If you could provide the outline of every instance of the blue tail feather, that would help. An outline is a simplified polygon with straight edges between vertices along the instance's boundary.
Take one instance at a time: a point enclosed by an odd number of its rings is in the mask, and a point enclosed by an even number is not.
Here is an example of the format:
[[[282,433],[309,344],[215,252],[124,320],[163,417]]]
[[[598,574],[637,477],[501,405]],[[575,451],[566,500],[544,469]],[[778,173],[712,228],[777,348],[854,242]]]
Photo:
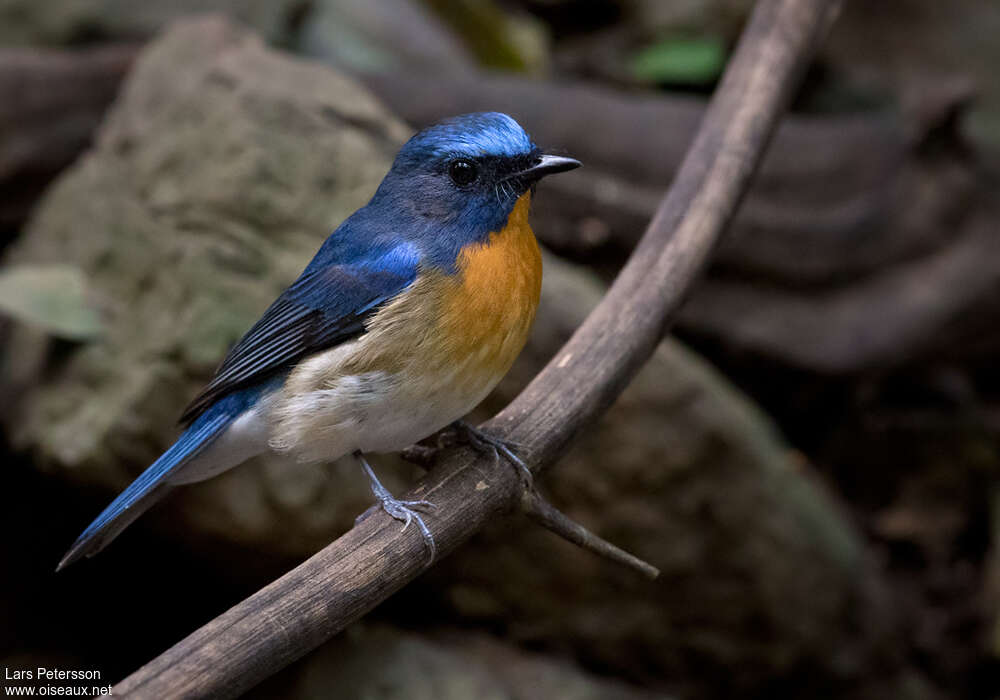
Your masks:
[[[245,410],[258,398],[261,389],[255,388],[235,393],[221,399],[206,411],[149,467],[118,496],[86,529],[77,539],[57,567],[57,571],[85,556],[92,556],[103,548],[142,513],[171,490],[168,480],[178,469],[196,456],[217,437]]]

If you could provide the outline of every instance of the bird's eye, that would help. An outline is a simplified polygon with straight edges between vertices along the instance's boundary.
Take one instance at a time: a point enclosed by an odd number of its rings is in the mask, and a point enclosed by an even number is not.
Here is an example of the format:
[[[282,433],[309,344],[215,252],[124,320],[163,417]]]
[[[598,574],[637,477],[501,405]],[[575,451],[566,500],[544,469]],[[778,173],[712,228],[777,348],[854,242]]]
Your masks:
[[[473,162],[466,159],[458,159],[453,161],[449,165],[449,176],[455,184],[461,187],[467,186],[473,183],[478,177],[478,166]]]

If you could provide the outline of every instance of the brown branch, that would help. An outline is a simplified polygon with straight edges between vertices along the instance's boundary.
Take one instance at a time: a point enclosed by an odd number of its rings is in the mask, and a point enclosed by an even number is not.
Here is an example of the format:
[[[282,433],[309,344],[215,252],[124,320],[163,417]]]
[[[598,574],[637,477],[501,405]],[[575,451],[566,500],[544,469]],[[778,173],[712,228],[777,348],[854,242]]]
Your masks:
[[[737,206],[799,73],[840,5],[836,0],[760,0],[680,171],[636,251],[604,299],[554,359],[515,401],[484,427],[519,445],[519,454],[536,473],[554,461],[579,431],[600,416],[651,354]],[[187,637],[114,687],[114,696],[153,697],[235,697],[329,639],[421,573],[427,556],[422,539],[414,527],[402,533],[397,522],[386,517],[369,517],[310,559]],[[407,497],[433,500],[439,507],[425,517],[442,556],[453,550],[490,521],[517,507],[521,488],[515,471],[469,449],[453,450]]]
[[[557,535],[597,555],[629,568],[651,579],[657,578],[660,573],[658,569],[640,558],[610,543],[567,516],[546,500],[533,482],[531,475],[521,472],[522,480],[521,510],[528,518]],[[473,444],[471,439],[455,433],[452,426],[437,434],[437,447],[414,445],[402,451],[400,457],[427,470],[432,468],[442,448],[462,442]],[[521,469],[517,456],[504,445],[498,452],[495,447],[478,448],[481,452],[485,451],[499,459],[504,453],[511,465]],[[466,432],[475,432],[474,428],[460,421]]]

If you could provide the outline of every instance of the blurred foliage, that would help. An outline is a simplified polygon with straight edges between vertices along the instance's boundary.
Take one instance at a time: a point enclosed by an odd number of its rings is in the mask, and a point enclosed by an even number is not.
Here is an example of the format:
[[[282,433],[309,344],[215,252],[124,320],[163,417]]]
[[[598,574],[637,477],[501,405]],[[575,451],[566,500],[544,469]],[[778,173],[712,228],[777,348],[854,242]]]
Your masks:
[[[684,37],[667,37],[638,51],[630,60],[630,71],[636,79],[646,82],[676,84],[704,84],[714,82],[720,75],[725,64],[726,52],[723,42],[717,37],[690,38]]]
[[[15,265],[0,270],[0,311],[18,320],[38,326],[58,337],[73,340],[85,340],[95,336],[101,331],[101,325],[96,311],[88,305],[85,280],[81,269],[66,265]]]
[[[484,67],[521,72],[538,72],[546,67],[548,53],[548,36],[542,23],[526,14],[515,14],[507,12],[491,0],[424,0],[427,6],[436,12],[456,33]]]

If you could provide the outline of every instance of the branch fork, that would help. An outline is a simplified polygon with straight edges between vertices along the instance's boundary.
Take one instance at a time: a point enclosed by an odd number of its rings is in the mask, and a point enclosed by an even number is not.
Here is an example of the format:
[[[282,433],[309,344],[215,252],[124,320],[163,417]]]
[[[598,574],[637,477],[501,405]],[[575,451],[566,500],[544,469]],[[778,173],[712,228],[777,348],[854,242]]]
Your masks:
[[[520,511],[532,521],[568,541],[601,557],[632,569],[651,580],[659,576],[659,570],[649,563],[605,540],[565,514],[545,498],[532,479],[522,479],[522,492],[518,503]],[[435,446],[416,444],[403,451],[400,455],[406,460],[428,470],[435,464],[441,450],[460,443],[463,439],[453,430],[447,428],[436,435]],[[504,456],[497,453],[497,460],[505,460]],[[521,465],[513,465],[519,469]]]

